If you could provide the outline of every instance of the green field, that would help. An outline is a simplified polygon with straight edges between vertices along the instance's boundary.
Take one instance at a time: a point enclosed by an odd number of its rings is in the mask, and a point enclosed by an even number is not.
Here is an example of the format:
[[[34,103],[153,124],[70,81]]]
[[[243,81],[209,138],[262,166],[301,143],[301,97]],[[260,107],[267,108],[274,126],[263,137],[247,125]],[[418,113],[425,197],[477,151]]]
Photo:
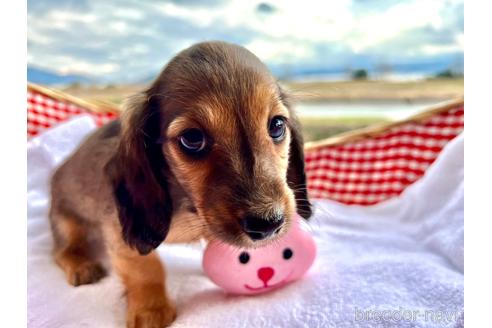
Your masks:
[[[330,137],[344,132],[369,126],[370,125],[387,122],[388,120],[370,117],[359,117],[357,118],[300,118],[305,141],[314,141]]]
[[[463,96],[464,92],[464,78],[452,78],[446,79],[442,78],[440,79],[430,79],[418,81],[407,81],[401,82],[379,81],[368,80],[364,81],[315,82],[283,82],[282,84],[289,90],[301,101],[333,101],[337,100],[350,101],[372,100],[405,101],[434,100],[443,100],[455,98]]]

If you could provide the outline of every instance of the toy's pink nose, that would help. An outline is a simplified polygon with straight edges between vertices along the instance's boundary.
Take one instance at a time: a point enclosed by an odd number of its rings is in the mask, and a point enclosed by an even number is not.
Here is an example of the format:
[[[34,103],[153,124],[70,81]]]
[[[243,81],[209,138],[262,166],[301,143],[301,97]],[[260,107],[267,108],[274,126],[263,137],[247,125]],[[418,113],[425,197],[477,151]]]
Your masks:
[[[265,285],[266,285],[268,281],[272,278],[274,274],[274,270],[270,267],[264,267],[259,269],[257,274],[258,274],[259,279],[263,281]]]

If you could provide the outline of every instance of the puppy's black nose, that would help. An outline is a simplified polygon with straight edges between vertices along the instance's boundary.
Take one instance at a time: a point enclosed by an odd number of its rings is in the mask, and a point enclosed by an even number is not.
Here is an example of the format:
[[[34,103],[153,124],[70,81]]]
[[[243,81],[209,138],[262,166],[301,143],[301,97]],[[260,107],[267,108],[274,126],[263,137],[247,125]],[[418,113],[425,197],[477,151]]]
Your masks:
[[[266,238],[279,231],[281,226],[284,221],[284,217],[282,216],[260,217],[251,215],[239,220],[244,232],[253,240],[261,240]]]

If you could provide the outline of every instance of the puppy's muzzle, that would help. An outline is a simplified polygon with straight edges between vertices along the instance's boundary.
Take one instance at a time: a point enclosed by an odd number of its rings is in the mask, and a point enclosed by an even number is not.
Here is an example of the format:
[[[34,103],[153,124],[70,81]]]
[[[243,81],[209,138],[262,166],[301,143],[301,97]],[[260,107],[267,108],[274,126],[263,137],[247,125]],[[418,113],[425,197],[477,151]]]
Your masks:
[[[279,232],[284,221],[284,215],[278,215],[267,217],[262,217],[250,215],[240,220],[240,224],[243,230],[253,241],[265,239]]]

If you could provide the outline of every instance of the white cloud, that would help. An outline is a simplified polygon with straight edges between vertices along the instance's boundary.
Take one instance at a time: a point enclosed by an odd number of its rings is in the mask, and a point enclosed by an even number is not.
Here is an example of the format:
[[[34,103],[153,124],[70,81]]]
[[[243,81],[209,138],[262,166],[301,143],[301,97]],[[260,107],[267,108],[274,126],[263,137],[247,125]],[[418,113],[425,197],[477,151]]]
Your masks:
[[[129,75],[128,66],[146,73],[154,71],[176,52],[195,42],[210,39],[222,39],[244,45],[270,65],[292,65],[301,67],[315,63],[328,67],[335,65],[352,65],[347,61],[382,55],[398,58],[409,58],[417,56],[435,56],[464,50],[463,33],[458,25],[462,19],[462,0],[408,0],[399,2],[360,0],[306,0],[250,1],[232,0],[207,6],[196,1],[189,6],[181,2],[136,2],[129,0],[116,0],[101,1],[91,0],[76,8],[58,7],[56,2],[50,2],[52,8],[43,7],[38,12],[35,5],[28,13],[28,41],[29,63],[59,71],[107,75],[115,79]],[[256,10],[261,3],[268,3],[269,10],[263,13]]]
[[[111,63],[97,64],[85,61],[78,60],[70,61],[70,64],[60,64],[59,72],[66,74],[79,73],[94,75],[95,73],[102,74],[110,74],[116,72],[120,67],[119,65]]]
[[[264,61],[271,62],[279,61],[282,62],[289,62],[301,59],[311,58],[315,55],[310,48],[302,46],[300,47],[295,41],[285,40],[270,40],[256,39],[244,46]]]
[[[196,8],[192,7],[190,8],[176,5],[172,3],[160,3],[158,2],[154,4],[157,10],[161,11],[164,15],[168,16],[177,17],[194,22],[198,26],[208,26],[220,18],[220,14],[222,14],[223,10],[215,10]]]
[[[84,13],[74,12],[66,10],[55,10],[57,9],[50,11],[46,18],[43,19],[56,24],[55,27],[59,27],[62,28],[66,27],[70,24],[76,23],[83,24],[90,24],[94,23],[97,19],[97,13]]]
[[[145,17],[145,13],[140,10],[131,8],[117,8],[113,13],[114,15],[123,19],[134,20],[139,20],[144,18]]]

